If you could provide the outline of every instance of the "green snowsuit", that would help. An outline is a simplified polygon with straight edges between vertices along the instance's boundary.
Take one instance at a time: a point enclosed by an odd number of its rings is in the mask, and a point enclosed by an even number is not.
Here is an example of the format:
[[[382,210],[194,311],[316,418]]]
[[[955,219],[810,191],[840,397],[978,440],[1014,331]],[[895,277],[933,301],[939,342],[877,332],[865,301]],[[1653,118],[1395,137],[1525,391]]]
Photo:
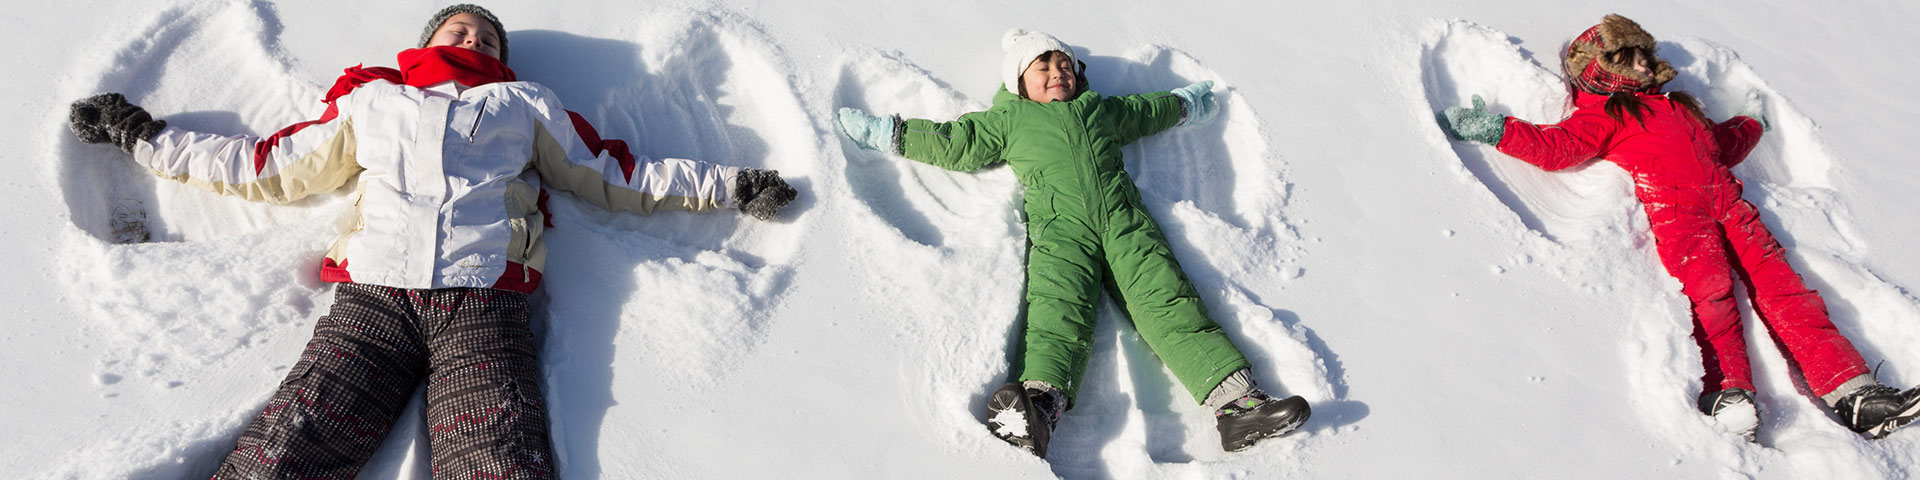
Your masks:
[[[1179,98],[1167,92],[1107,98],[1086,88],[1084,82],[1075,100],[1039,104],[1001,88],[990,110],[967,114],[951,122],[906,119],[899,133],[901,153],[908,158],[951,170],[971,171],[1005,160],[1026,189],[1025,202],[1029,240],[1027,275],[1027,323],[1021,380],[1042,380],[1061,389],[1074,399],[1089,356],[1095,324],[1095,307],[1103,284],[1116,296],[1140,334],[1199,403],[1228,375],[1250,364],[1210,316],[1178,264],[1159,226],[1144,208],[1137,188],[1124,168],[1121,147],[1141,138],[1177,125],[1185,114]]]

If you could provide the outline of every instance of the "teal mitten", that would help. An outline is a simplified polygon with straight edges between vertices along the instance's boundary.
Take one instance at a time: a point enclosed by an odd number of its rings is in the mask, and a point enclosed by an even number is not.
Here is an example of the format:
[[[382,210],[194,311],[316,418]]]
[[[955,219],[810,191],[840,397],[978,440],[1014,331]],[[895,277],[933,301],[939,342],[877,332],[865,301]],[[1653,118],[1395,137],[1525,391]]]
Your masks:
[[[871,150],[885,149],[889,152],[898,152],[896,130],[899,120],[897,116],[889,118],[878,117],[861,110],[850,108],[840,108],[836,120],[841,130],[861,148]]]
[[[1758,90],[1750,90],[1747,95],[1746,102],[1743,106],[1740,116],[1745,116],[1754,119],[1760,123],[1764,132],[1769,132],[1771,128],[1770,122],[1765,115],[1766,110],[1764,98]]]
[[[1181,99],[1186,113],[1185,124],[1195,126],[1205,125],[1212,122],[1218,116],[1219,108],[1213,97],[1211,81],[1200,81],[1170,92]]]
[[[1497,145],[1503,136],[1506,116],[1492,113],[1487,111],[1484,100],[1476,94],[1472,99],[1472,108],[1458,107],[1447,107],[1438,117],[1440,126],[1450,140],[1461,141],[1471,141],[1491,145]]]

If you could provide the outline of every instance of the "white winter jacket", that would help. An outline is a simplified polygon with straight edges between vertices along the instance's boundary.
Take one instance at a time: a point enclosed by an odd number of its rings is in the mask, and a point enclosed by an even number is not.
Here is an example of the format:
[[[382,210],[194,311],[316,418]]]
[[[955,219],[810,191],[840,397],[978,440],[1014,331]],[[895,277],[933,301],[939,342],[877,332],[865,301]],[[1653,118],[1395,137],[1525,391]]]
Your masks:
[[[537,287],[546,254],[540,235],[546,222],[543,185],[566,191],[603,208],[643,214],[659,209],[706,210],[735,207],[730,197],[739,169],[683,159],[653,159],[628,154],[618,141],[601,142],[584,121],[564,109],[551,90],[532,82],[491,83],[462,90],[450,82],[424,89],[373,79],[336,98],[320,120],[297,124],[269,137],[211,135],[171,127],[136,147],[135,159],[159,175],[212,191],[259,201],[286,203],[312,194],[332,192],[355,178],[355,223],[327,252],[320,275],[324,281],[365,283],[403,288],[484,287],[530,292]]]

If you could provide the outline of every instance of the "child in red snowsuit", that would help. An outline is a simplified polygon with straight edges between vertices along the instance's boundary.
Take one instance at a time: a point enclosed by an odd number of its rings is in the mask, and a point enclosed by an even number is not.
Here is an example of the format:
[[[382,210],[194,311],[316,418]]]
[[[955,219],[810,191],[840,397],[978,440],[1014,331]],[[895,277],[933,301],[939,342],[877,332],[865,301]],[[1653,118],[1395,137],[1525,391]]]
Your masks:
[[[1495,145],[1499,151],[1550,171],[1575,167],[1597,157],[1613,162],[1632,175],[1662,262],[1692,304],[1695,340],[1703,351],[1705,389],[1698,408],[1719,418],[1726,411],[1751,412],[1753,386],[1740,315],[1731,296],[1736,279],[1744,281],[1755,309],[1813,392],[1839,412],[1844,426],[1878,438],[1920,416],[1920,388],[1901,392],[1877,383],[1859,352],[1833,327],[1820,294],[1808,288],[1787,262],[1784,251],[1759,218],[1756,207],[1741,198],[1742,184],[1729,170],[1747,157],[1767,127],[1757,113],[1713,124],[1701,112],[1697,100],[1684,92],[1659,92],[1677,73],[1667,62],[1656,57],[1654,39],[1631,20],[1611,14],[1602,23],[1585,31],[1568,45],[1562,63],[1575,112],[1559,124],[1539,125],[1487,112],[1477,96],[1473,108],[1448,108],[1440,120],[1450,137]],[[1758,419],[1733,419],[1726,423],[1741,424],[1750,437]]]

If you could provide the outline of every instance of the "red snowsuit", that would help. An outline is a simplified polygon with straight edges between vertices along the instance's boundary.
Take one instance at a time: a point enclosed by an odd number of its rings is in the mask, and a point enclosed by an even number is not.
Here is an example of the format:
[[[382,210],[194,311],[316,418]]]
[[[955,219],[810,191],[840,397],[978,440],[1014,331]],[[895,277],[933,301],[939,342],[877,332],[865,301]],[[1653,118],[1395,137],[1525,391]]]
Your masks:
[[[1732,298],[1734,272],[1740,271],[1756,311],[1816,395],[1825,396],[1846,381],[1869,372],[1861,356],[1830,322],[1820,294],[1807,288],[1784,258],[1784,251],[1759,218],[1755,207],[1741,198],[1742,184],[1729,171],[1755,147],[1763,131],[1759,121],[1740,116],[1710,127],[1694,121],[1685,108],[1661,94],[1635,93],[1647,107],[1643,124],[1624,111],[1620,122],[1603,112],[1608,97],[1578,91],[1572,116],[1556,125],[1537,125],[1509,117],[1498,150],[1549,171],[1577,166],[1597,157],[1616,163],[1634,177],[1637,195],[1646,211],[1661,261],[1692,303],[1695,339],[1702,349],[1707,391],[1731,388],[1754,389],[1739,313]]]

